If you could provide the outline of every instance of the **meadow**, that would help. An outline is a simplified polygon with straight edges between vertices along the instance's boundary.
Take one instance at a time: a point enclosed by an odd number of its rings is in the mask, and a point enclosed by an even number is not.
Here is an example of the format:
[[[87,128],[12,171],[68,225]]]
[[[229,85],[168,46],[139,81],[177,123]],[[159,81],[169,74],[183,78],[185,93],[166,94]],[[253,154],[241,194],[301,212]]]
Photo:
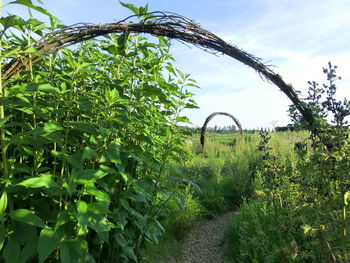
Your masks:
[[[229,134],[208,133],[206,147],[203,151],[199,142],[199,134],[191,135],[187,147],[190,156],[179,167],[187,180],[191,181],[191,188],[185,188],[186,202],[181,210],[170,205],[166,208],[170,211],[165,226],[167,230],[160,244],[149,251],[153,262],[163,262],[164,255],[170,255],[180,260],[182,243],[188,231],[195,222],[202,217],[211,218],[215,215],[229,211],[238,211],[226,231],[225,240],[227,256],[235,262],[345,262],[349,256],[349,241],[347,237],[349,219],[343,213],[348,216],[348,211],[341,209],[342,200],[335,191],[324,193],[320,187],[322,180],[318,177],[331,171],[315,168],[317,155],[311,147],[309,131],[272,132],[268,133],[256,131],[241,135],[237,132]],[[309,180],[313,177],[317,177],[315,181]]]

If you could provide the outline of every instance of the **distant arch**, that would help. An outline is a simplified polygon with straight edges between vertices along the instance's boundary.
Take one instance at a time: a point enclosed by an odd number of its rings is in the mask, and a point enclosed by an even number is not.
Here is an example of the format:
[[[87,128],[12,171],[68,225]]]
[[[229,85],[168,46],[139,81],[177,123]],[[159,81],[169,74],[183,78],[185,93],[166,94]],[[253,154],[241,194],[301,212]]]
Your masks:
[[[206,132],[208,123],[216,116],[218,115],[222,115],[230,117],[234,122],[239,129],[241,134],[243,134],[243,130],[241,124],[238,119],[231,114],[230,113],[222,112],[214,112],[207,117],[201,129],[200,144],[201,142],[202,148],[203,149],[204,149]]]

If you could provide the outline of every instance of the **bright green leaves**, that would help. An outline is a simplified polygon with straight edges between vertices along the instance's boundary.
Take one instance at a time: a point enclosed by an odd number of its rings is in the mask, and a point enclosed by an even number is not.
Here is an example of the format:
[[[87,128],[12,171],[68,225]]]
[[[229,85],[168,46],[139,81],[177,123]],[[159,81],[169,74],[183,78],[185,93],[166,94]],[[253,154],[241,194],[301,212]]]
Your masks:
[[[39,217],[33,212],[26,209],[17,209],[10,213],[10,217],[15,220],[25,223],[29,225],[36,226],[41,228],[45,228],[46,226],[44,222],[42,221],[40,217]]]
[[[108,173],[101,170],[97,170],[90,169],[86,170],[81,170],[76,172],[76,177],[75,175],[74,181],[77,183],[83,184],[87,186],[93,185],[97,180],[102,178],[108,174]]]
[[[169,53],[169,41],[163,37],[158,38],[159,42],[134,34],[125,33],[120,35],[112,34],[102,39],[96,39],[85,42],[73,49],[50,55],[33,64],[19,77],[13,77],[6,86],[7,96],[4,102],[6,117],[0,120],[0,128],[6,129],[7,154],[11,178],[0,198],[0,212],[5,219],[0,227],[0,244],[6,262],[25,262],[29,257],[42,262],[96,262],[99,257],[101,262],[137,261],[141,257],[145,240],[154,242],[161,233],[161,226],[157,220],[161,200],[169,197],[165,193],[175,190],[166,180],[169,164],[178,154],[184,138],[176,123],[187,120],[178,114],[185,108],[194,108],[195,103],[190,100],[192,94],[187,90],[193,83],[187,74],[181,73],[170,63],[173,59]],[[39,33],[47,29],[40,21],[33,19],[26,21],[14,16],[7,19],[2,19],[4,27]],[[31,46],[16,37],[4,35],[12,40],[3,47],[7,57],[14,57],[23,52],[35,54],[35,39],[30,38]],[[150,21],[153,17],[145,15],[149,8],[121,3],[136,14],[140,20]],[[48,14],[28,0],[19,0],[11,2]],[[51,17],[51,26],[60,22]],[[7,202],[7,194],[13,198]]]
[[[117,102],[120,98],[119,96],[119,92],[115,88],[106,92],[106,99],[109,104],[113,104]]]
[[[348,200],[350,193],[350,191],[346,191],[344,195],[344,205],[348,206]]]
[[[23,85],[22,89],[23,88],[26,92],[37,92],[50,93],[54,93],[58,94],[61,92],[60,89],[49,84],[37,83],[30,83]]]
[[[18,16],[14,15],[10,15],[10,16],[0,18],[0,22],[3,27],[3,29],[2,33],[3,33],[8,29],[12,27],[14,28],[21,29],[22,27],[23,26],[27,24],[27,22],[22,18]]]
[[[108,238],[108,233],[115,225],[109,222],[105,215],[108,213],[108,204],[101,203],[99,202],[87,204],[86,202],[82,201],[78,201],[76,205],[77,213],[76,217],[78,222],[79,227],[78,236],[86,235],[88,232],[88,228],[95,230],[99,234],[99,238],[103,242],[107,242]]]
[[[78,201],[77,204],[77,214],[78,212],[77,219],[80,227],[78,235],[84,235],[88,233],[88,219],[87,215],[88,209],[88,205],[83,201]]]
[[[45,123],[42,129],[42,131],[46,134],[48,134],[59,131],[63,129],[63,127],[56,123],[52,122],[48,122],[46,123]]]
[[[35,177],[27,179],[17,184],[18,185],[30,188],[42,188],[40,187],[47,188],[51,188],[58,187],[58,186],[49,174],[44,174],[39,177]]]
[[[0,214],[4,213],[7,207],[8,202],[7,195],[6,191],[5,190],[1,196],[0,201]]]
[[[125,7],[132,11],[135,15],[143,15],[147,13],[148,11],[148,5],[147,5],[144,7],[136,7],[135,5],[126,3],[120,1],[120,4]]]
[[[89,186],[84,189],[84,193],[85,195],[89,195],[93,196],[96,200],[107,203],[111,202],[110,201],[110,195],[107,193],[101,190],[100,190],[93,186]]]

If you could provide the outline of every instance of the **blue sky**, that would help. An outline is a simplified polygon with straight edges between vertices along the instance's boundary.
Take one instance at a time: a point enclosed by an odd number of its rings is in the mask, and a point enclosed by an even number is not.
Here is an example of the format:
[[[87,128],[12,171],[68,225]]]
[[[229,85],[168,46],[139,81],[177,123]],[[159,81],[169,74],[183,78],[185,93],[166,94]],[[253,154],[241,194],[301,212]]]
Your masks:
[[[338,82],[338,98],[350,97],[350,33],[350,0],[344,0],[210,0],[195,1],[175,0],[131,0],[125,1],[136,5],[149,4],[149,11],[171,11],[185,16],[194,20],[206,29],[219,36],[226,41],[239,47],[274,66],[274,71],[281,75],[287,83],[291,83],[295,88],[304,92],[307,90],[307,80],[315,80],[323,84],[322,68],[330,61],[339,67],[338,73],[344,79]],[[262,80],[253,70],[229,57],[212,55],[193,47],[189,47],[173,40],[171,51],[176,60],[176,66],[185,72],[190,73],[202,89],[192,91],[196,93],[195,98],[201,109],[184,112],[196,126],[201,126],[208,115],[215,111],[223,111],[231,113],[240,120],[244,128],[272,127],[277,121],[277,126],[286,125],[289,121],[286,111],[290,103],[286,96],[274,86]],[[115,0],[66,0],[54,1],[44,0],[44,7],[68,25],[80,22],[107,23],[119,21],[132,13],[124,8]],[[211,122],[211,126],[217,125],[221,126],[232,124],[228,117],[218,117]],[[6,7],[4,11],[23,12],[23,10],[11,10]]]

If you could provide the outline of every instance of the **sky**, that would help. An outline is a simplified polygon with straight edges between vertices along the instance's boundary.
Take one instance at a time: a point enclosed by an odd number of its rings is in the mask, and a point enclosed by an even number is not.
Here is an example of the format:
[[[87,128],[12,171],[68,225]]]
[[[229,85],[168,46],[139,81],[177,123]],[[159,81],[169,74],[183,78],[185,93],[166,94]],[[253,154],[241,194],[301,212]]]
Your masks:
[[[344,0],[191,0],[124,0],[139,7],[148,4],[150,11],[171,11],[192,19],[202,27],[217,35],[230,44],[235,45],[270,65],[275,72],[282,76],[285,81],[306,95],[309,80],[326,83],[322,70],[329,61],[338,66],[338,73],[343,79],[337,83],[338,91],[338,98],[350,97],[350,19],[350,0]],[[176,60],[175,65],[184,72],[190,73],[192,78],[196,80],[200,89],[191,90],[195,96],[199,109],[183,111],[195,127],[201,127],[206,117],[216,111],[227,112],[239,119],[245,129],[264,128],[286,125],[291,122],[286,111],[291,102],[277,87],[262,80],[255,71],[243,64],[227,56],[210,54],[193,46],[184,45],[173,39],[170,52]],[[67,25],[85,22],[100,24],[116,22],[130,16],[132,12],[123,7],[115,0],[43,0],[45,8]],[[225,126],[233,124],[231,118],[217,116],[211,121],[209,126]],[[2,11],[23,14],[24,10],[8,6]]]

